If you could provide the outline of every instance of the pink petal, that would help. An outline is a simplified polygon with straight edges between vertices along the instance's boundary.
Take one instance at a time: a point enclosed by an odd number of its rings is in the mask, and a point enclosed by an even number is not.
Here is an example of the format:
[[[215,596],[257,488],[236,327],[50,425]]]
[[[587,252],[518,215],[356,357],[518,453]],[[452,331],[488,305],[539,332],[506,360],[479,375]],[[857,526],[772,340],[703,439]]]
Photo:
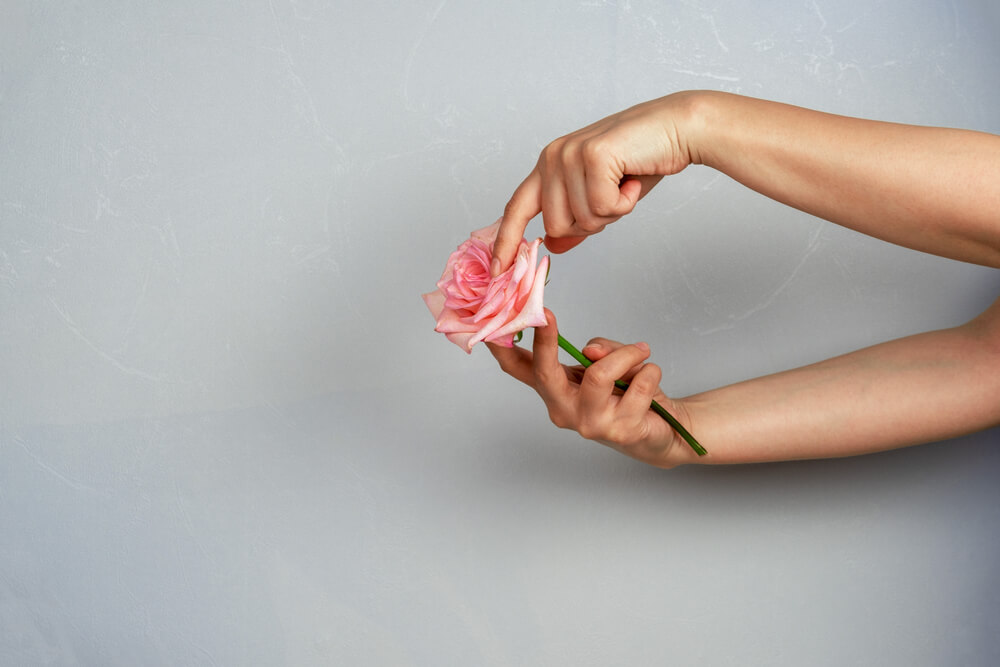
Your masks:
[[[506,325],[495,330],[493,336],[512,335],[527,328],[545,326],[547,322],[545,317],[543,303],[543,295],[545,279],[548,270],[549,256],[544,256],[541,261],[535,275],[532,289],[524,306],[517,315]]]
[[[450,333],[445,335],[449,340],[465,350],[467,354],[471,354],[471,350],[474,343],[470,344],[469,342],[473,335],[469,333]]]
[[[445,297],[443,293],[439,290],[424,294],[423,293],[422,297],[435,320],[439,318],[444,307]]]
[[[470,321],[471,319],[449,308],[445,308],[439,316],[434,330],[443,333],[459,333],[461,332],[474,333],[479,329],[478,325]]]
[[[515,305],[512,301],[505,303],[500,311],[485,323],[481,323],[478,331],[474,337],[474,342],[486,340],[492,341],[492,335],[506,325],[510,320],[512,315],[516,315]],[[500,333],[499,337],[506,334]]]
[[[514,334],[504,336],[496,337],[492,337],[488,342],[499,345],[503,347],[512,348],[514,345],[513,338],[514,340]]]
[[[490,248],[492,251],[492,245],[496,238],[502,218],[493,223],[493,224],[471,233],[470,237],[484,241]]]

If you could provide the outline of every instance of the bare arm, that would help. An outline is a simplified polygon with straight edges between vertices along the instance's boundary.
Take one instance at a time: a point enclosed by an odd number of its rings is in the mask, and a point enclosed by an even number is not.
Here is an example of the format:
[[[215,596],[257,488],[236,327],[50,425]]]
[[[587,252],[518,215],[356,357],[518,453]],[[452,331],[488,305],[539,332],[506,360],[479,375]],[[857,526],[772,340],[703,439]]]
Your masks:
[[[1000,299],[983,314],[963,326],[898,339],[812,365],[731,385],[682,399],[669,399],[659,390],[660,368],[644,363],[650,352],[644,344],[626,345],[602,339],[590,342],[583,352],[596,362],[586,370],[561,366],[557,360],[556,321],[549,313],[549,326],[536,330],[533,350],[489,346],[504,371],[534,388],[545,402],[553,422],[646,463],[667,468],[687,463],[722,464],[850,456],[954,437],[1000,424]],[[665,406],[698,438],[709,454],[700,458],[647,407],[653,398]],[[624,396],[615,392],[613,382],[623,376],[633,382]]]
[[[838,116],[778,103],[719,93],[702,93],[694,102],[699,125],[691,142],[693,162],[701,162],[778,201],[855,230],[902,246],[973,263],[1000,267],[1000,136],[973,131],[896,124]]]
[[[630,108],[554,141],[544,149],[534,169],[517,189],[506,207],[495,250],[496,272],[508,265],[530,219],[542,213],[548,247],[554,252],[563,252],[627,214],[661,177],[679,172],[691,164],[706,164],[774,199],[836,223],[897,244],[964,261],[1000,268],[1000,137],[982,132],[895,124],[840,116],[726,93],[696,91],[674,94]]]
[[[849,456],[951,438],[1000,424],[1000,299],[984,313],[963,326],[898,339],[804,367],[743,382],[682,399],[690,427],[711,454],[706,463],[730,463]]]

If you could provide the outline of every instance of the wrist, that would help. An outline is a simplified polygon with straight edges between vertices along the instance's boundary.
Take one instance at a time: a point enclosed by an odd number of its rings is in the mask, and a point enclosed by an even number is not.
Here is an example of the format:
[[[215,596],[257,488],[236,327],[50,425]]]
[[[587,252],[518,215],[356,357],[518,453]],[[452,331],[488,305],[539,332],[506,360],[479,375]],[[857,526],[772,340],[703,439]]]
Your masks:
[[[691,163],[719,168],[716,157],[722,153],[719,147],[724,139],[723,132],[737,125],[732,119],[731,107],[740,97],[736,95],[714,91],[689,91],[678,94],[684,112],[680,116],[682,124],[678,131]]]
[[[664,451],[661,462],[657,465],[666,468],[671,468],[681,465],[693,463],[713,463],[710,450],[703,455],[698,455],[675,429],[672,433],[672,439],[671,446]],[[699,422],[695,419],[691,403],[686,399],[666,399],[665,405],[669,405],[669,409],[677,420],[692,436],[700,441]]]

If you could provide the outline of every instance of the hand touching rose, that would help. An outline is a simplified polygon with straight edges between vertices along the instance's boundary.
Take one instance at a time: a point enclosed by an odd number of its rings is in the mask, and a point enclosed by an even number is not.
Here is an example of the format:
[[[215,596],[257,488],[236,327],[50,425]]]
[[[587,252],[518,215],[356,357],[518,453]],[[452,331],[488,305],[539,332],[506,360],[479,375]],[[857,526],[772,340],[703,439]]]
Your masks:
[[[696,114],[698,93],[681,92],[641,104],[608,117],[554,141],[543,150],[533,170],[514,192],[505,209],[495,248],[494,273],[498,274],[508,266],[517,244],[530,220],[541,212],[546,234],[544,244],[553,253],[565,252],[633,210],[637,203],[666,175],[676,174],[698,159],[699,123]]]
[[[492,279],[490,273],[494,244],[500,225],[499,221],[474,233],[451,254],[435,291],[422,296],[437,323],[435,328],[468,353],[477,342],[485,341],[512,348],[515,334],[529,327],[546,326],[546,320],[543,308],[543,291],[549,264],[547,255],[538,262],[539,239],[529,243],[521,239],[513,264],[506,270]]]
[[[478,342],[492,343],[491,350],[505,370],[529,383],[530,354],[518,349],[510,350],[510,354],[497,354],[503,348],[513,348],[515,335],[529,327],[542,328],[549,324],[543,304],[543,292],[549,265],[549,257],[537,260],[541,238],[529,243],[521,239],[512,265],[494,277],[490,275],[494,248],[501,224],[500,219],[492,225],[475,232],[451,254],[435,291],[422,295],[437,323],[435,328],[467,352]],[[581,393],[580,407],[564,411],[580,418],[578,430],[601,440],[604,432],[618,434],[630,442],[672,442],[678,434],[700,456],[707,452],[671,414],[652,398],[656,382],[650,380],[654,370],[658,381],[659,371],[652,365],[634,374],[635,389],[619,378],[628,366],[615,373],[615,362],[631,357],[615,351],[597,364],[597,368],[584,376],[584,385],[591,388]],[[556,348],[562,348],[586,368],[593,363],[556,331],[553,320],[549,334],[536,333],[534,351],[545,350],[551,366],[558,367]],[[625,392],[621,403],[627,410],[598,409],[594,396],[612,396],[615,387]],[[548,404],[554,395],[548,387],[537,386]],[[669,427],[648,414],[651,408]],[[648,347],[641,351],[643,359],[648,355]],[[665,429],[669,438],[658,437]],[[628,345],[626,352],[640,348]],[[634,357],[632,365],[642,360]],[[623,423],[629,432],[621,431]],[[549,372],[542,375],[561,375]]]
[[[661,414],[650,409],[651,403],[668,406],[689,420],[683,403],[669,400],[658,387],[661,376],[659,367],[647,362],[651,350],[645,343],[626,345],[605,339],[594,339],[583,348],[589,353],[585,365],[569,367],[559,363],[558,348],[568,350],[558,332],[555,316],[548,310],[548,326],[536,330],[531,351],[521,346],[512,349],[490,346],[490,350],[504,371],[535,390],[545,404],[551,421],[561,428],[574,430],[585,438],[598,441],[636,459],[661,467],[671,467],[696,460],[705,451],[700,445],[684,448],[685,437]]]

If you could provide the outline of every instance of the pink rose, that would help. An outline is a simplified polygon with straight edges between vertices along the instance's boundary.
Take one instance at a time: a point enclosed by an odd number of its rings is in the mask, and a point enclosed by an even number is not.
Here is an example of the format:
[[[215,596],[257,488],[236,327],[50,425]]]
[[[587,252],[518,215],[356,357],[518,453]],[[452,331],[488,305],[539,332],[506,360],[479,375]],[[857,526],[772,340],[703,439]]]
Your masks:
[[[489,277],[493,246],[500,224],[499,220],[492,225],[475,232],[451,254],[435,291],[422,296],[437,322],[436,329],[469,353],[477,342],[486,341],[512,348],[514,335],[528,327],[544,326],[546,322],[543,310],[543,290],[550,258],[544,256],[535,268],[541,239],[528,243],[522,239],[513,266],[495,278]]]

